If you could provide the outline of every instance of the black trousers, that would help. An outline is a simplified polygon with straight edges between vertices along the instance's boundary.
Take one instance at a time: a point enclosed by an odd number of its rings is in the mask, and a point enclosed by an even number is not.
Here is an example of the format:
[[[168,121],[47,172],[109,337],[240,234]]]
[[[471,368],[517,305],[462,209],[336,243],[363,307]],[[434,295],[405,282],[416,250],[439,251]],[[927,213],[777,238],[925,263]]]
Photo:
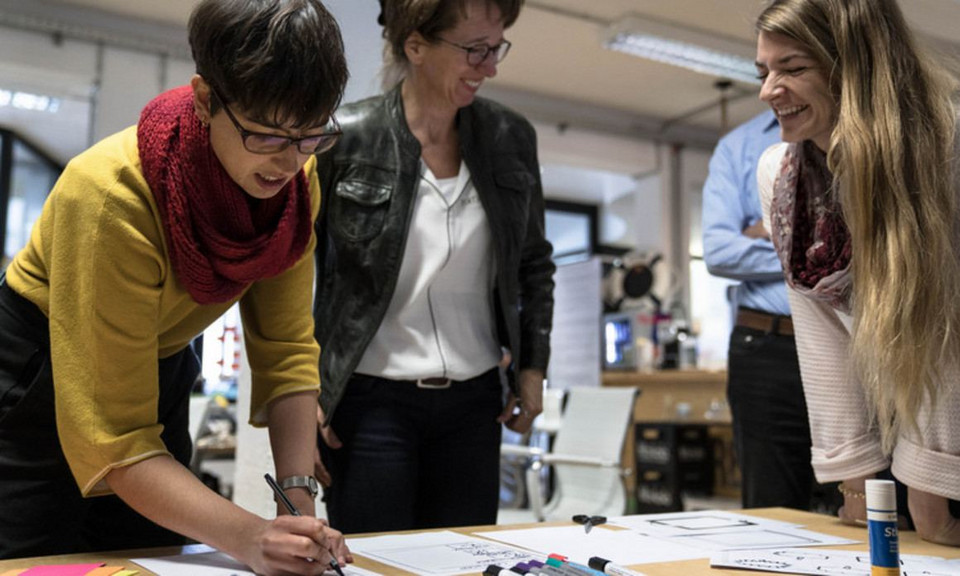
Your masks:
[[[736,325],[731,334],[728,361],[728,398],[732,415],[735,447],[742,475],[742,503],[744,508],[779,506],[807,510],[812,508],[827,512],[836,511],[839,499],[834,485],[821,487],[815,482],[811,462],[811,437],[794,336],[773,334]]]
[[[183,544],[185,538],[158,526],[132,510],[116,496],[83,498],[66,462],[58,435],[54,410],[54,392],[47,318],[37,307],[11,290],[0,275],[0,559],[33,556]],[[200,367],[196,357],[189,347],[174,356],[161,360],[159,368],[159,421],[164,424],[163,441],[178,461],[188,466],[192,448],[188,430],[189,394]]]
[[[496,520],[499,495],[499,454],[502,428],[496,419],[502,408],[502,389],[497,368],[470,380],[453,383],[449,389],[420,389],[411,381],[394,381],[360,375],[351,378],[331,424],[344,446],[337,450],[330,449],[320,440],[323,461],[332,475],[333,485],[324,491],[327,513],[332,526],[348,534],[367,532],[494,524]]]

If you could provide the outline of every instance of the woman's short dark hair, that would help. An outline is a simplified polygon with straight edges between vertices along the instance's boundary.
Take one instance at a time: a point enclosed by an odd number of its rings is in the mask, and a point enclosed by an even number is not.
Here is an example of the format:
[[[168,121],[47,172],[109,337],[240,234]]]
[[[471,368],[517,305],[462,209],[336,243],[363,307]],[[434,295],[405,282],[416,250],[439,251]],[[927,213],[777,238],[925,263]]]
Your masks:
[[[382,11],[378,21],[384,26],[383,36],[388,43],[390,54],[396,63],[406,62],[404,44],[411,33],[418,32],[428,41],[436,41],[441,33],[455,27],[462,18],[466,17],[468,4],[479,0],[381,0]],[[488,8],[495,5],[500,11],[504,27],[509,28],[516,20],[525,0],[484,0]]]
[[[228,103],[235,102],[252,118],[278,124],[292,123],[296,128],[322,124],[340,104],[348,76],[342,38],[338,24],[319,0],[204,0],[194,9],[189,22],[189,39],[197,71]]]

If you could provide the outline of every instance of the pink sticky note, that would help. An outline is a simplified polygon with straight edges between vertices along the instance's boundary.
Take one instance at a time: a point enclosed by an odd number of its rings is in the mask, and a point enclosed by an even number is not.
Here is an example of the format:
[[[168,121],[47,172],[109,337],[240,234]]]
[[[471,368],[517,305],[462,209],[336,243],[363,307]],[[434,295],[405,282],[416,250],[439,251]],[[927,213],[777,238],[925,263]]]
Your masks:
[[[91,571],[99,567],[104,565],[104,563],[96,563],[92,564],[79,564],[57,565],[46,565],[33,567],[22,573],[20,576],[84,576]]]

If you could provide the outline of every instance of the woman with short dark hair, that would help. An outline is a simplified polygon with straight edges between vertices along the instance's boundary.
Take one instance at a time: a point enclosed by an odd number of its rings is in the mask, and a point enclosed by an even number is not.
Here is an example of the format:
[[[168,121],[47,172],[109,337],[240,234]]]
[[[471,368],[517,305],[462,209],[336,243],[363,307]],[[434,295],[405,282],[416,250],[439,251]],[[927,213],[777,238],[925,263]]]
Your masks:
[[[54,554],[184,543],[178,533],[224,550],[261,574],[321,574],[330,559],[349,560],[342,536],[315,517],[310,485],[318,376],[318,349],[310,313],[313,277],[314,220],[321,204],[314,154],[330,149],[340,135],[333,114],[343,94],[347,73],[339,27],[319,0],[203,0],[191,15],[189,38],[198,70],[190,85],[161,94],[144,108],[138,125],[111,136],[72,160],[52,191],[27,247],[14,258],[0,284],[0,529],[0,557]],[[282,516],[270,522],[239,508],[206,487],[186,468],[192,451],[187,422],[189,396],[199,368],[189,343],[198,333],[239,301],[253,382],[251,423],[269,427],[277,474],[304,517]]]

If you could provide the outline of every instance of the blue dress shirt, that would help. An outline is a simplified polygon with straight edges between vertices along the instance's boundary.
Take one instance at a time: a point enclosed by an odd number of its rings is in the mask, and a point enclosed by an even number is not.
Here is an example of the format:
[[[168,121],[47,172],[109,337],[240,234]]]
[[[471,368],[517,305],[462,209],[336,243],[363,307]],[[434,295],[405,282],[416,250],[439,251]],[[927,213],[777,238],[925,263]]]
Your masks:
[[[744,228],[762,220],[762,211],[758,195],[756,171],[760,156],[770,146],[780,142],[779,125],[772,111],[767,111],[737,127],[720,140],[710,161],[709,174],[703,189],[702,218],[704,259],[710,274],[742,282],[737,290],[737,305],[781,315],[790,315],[781,265],[771,241],[764,239],[751,239],[741,233]]]

